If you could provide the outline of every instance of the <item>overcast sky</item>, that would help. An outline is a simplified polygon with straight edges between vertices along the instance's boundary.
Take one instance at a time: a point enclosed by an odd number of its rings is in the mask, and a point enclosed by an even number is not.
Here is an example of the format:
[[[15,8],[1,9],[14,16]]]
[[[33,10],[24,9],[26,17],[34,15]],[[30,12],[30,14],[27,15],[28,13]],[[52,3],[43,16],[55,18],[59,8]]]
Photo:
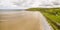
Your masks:
[[[60,0],[0,0],[0,9],[22,9],[34,7],[47,7],[45,6],[49,7],[53,7],[56,6],[57,7],[58,6],[59,8],[60,4]]]

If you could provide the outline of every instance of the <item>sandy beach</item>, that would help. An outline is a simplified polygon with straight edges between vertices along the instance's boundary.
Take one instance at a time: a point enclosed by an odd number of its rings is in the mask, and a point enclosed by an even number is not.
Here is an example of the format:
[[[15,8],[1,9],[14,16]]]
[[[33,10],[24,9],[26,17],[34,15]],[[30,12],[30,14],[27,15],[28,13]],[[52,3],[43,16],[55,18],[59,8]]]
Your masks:
[[[17,12],[11,12],[13,13],[8,12],[0,13],[0,17],[1,15],[0,20],[0,30],[44,30],[44,29],[41,22],[39,17],[38,16],[37,14],[35,17],[35,12],[30,11],[32,12],[28,11],[19,11]]]

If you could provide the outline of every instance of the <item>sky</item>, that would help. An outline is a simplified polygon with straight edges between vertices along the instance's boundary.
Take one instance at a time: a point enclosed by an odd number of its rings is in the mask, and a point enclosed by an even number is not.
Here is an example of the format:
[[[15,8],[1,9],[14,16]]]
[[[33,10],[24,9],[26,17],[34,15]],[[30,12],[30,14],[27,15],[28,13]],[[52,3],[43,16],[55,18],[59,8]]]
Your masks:
[[[38,7],[48,8],[53,7],[60,7],[60,0],[0,0],[0,9],[25,9],[35,7],[33,8]]]

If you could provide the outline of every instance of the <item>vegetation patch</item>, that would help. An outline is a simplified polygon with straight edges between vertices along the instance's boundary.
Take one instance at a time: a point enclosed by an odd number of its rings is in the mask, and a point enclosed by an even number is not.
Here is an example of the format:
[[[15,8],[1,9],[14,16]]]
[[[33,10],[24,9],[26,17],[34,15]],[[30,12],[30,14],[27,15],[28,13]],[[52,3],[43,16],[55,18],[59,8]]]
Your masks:
[[[55,30],[60,30],[60,8],[31,8],[26,10],[31,11],[39,11],[46,17],[48,22],[51,24],[54,29]]]

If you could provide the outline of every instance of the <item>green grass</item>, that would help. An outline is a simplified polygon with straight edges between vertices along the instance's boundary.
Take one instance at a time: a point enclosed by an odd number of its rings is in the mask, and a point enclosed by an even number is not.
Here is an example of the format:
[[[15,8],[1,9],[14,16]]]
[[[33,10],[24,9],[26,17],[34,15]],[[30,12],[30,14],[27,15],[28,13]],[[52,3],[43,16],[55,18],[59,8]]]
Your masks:
[[[47,17],[47,20],[54,29],[55,30],[59,30],[58,24],[57,26],[56,23],[60,23],[60,20],[57,20],[56,16],[46,13],[43,14]],[[54,22],[51,22],[52,19]]]
[[[54,29],[55,30],[60,30],[60,25],[55,24],[57,23],[60,24],[60,8],[31,8],[26,10],[31,11],[38,11],[42,12],[42,13],[47,19],[47,20]]]
[[[49,22],[47,23],[51,23],[50,24],[54,30],[59,30],[50,20],[46,20]]]
[[[60,23],[60,15],[56,16],[48,13],[44,13],[44,15],[56,22],[59,23]]]

